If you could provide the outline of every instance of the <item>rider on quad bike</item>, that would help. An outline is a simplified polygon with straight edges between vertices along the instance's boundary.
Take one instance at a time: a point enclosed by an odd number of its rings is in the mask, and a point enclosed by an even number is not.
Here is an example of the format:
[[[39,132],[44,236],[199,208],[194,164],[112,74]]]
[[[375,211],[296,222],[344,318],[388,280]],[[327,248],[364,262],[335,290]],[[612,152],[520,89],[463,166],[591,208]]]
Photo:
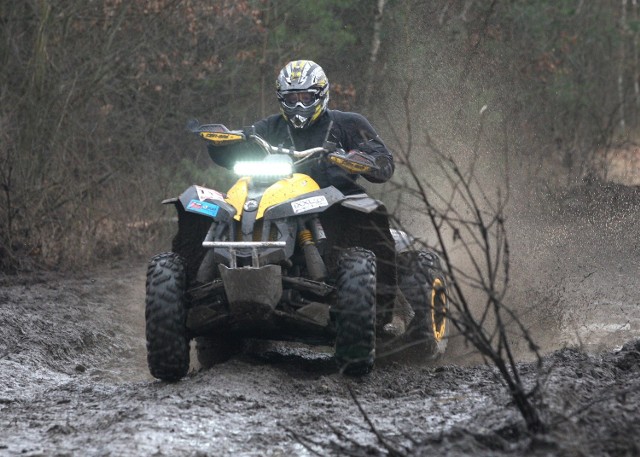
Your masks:
[[[242,130],[231,131],[223,125],[189,122],[189,130],[210,143],[209,152],[215,163],[233,169],[240,179],[225,193],[198,185],[192,185],[177,198],[164,199],[163,204],[173,204],[178,212],[178,232],[172,242],[172,250],[152,257],[147,273],[145,314],[148,364],[153,377],[174,382],[188,373],[190,340],[194,340],[198,360],[204,368],[226,360],[247,338],[270,339],[334,346],[334,358],[342,373],[360,375],[370,372],[376,358],[410,349],[425,361],[443,355],[448,335],[446,281],[436,252],[427,248],[414,248],[410,235],[389,227],[389,218],[381,202],[368,196],[356,182],[360,173],[371,182],[386,182],[394,172],[393,157],[367,120],[359,114],[328,110],[329,84],[321,67],[310,61],[295,61],[286,65],[277,78],[277,94],[282,111]]]
[[[281,113],[272,115],[244,129],[246,136],[257,134],[271,144],[298,150],[320,147],[329,142],[347,152],[347,156],[354,159],[373,160],[377,169],[361,175],[370,182],[381,183],[388,181],[393,175],[395,167],[392,155],[366,118],[360,114],[327,109],[330,85],[323,69],[315,62],[308,60],[297,60],[288,63],[280,72],[276,81],[276,94],[281,107]],[[329,245],[325,251],[336,256],[340,253],[332,243],[340,243],[340,249],[358,245],[372,251],[377,259],[377,325],[380,330],[387,324],[385,331],[395,333],[390,324],[397,286],[396,262],[394,240],[390,231],[388,216],[383,206],[370,214],[352,211],[340,205],[322,214],[321,219]],[[359,176],[358,170],[342,167],[320,158],[305,162],[297,171],[311,176],[322,189],[332,185],[347,195],[360,194],[366,191],[356,182]],[[208,143],[209,155],[216,164],[231,170],[238,159],[263,158],[264,152],[247,142],[221,146]],[[174,241],[174,251],[182,254],[186,259],[199,259],[193,252],[186,252],[179,235]],[[198,265],[194,263],[187,268],[188,280],[195,277]],[[327,266],[335,265],[336,261],[329,261]]]

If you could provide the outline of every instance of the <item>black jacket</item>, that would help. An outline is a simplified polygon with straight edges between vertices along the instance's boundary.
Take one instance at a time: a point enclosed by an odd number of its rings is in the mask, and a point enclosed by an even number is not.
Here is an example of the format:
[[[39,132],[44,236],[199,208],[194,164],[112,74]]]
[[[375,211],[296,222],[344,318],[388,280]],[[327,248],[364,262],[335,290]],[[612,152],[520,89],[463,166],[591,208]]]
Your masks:
[[[322,146],[327,139],[346,151],[358,150],[373,156],[380,170],[363,176],[371,182],[384,182],[390,179],[394,171],[393,157],[366,118],[359,114],[328,109],[314,124],[303,130],[289,128],[287,123],[279,113],[259,121],[245,131],[246,135],[253,131],[272,145],[299,150]],[[346,194],[363,193],[363,188],[356,183],[358,175],[350,174],[341,168],[322,159],[304,162],[296,171],[310,175],[322,188],[332,185]],[[216,164],[230,169],[237,160],[255,159],[264,157],[264,152],[256,145],[249,142],[225,146],[208,145],[209,155]]]

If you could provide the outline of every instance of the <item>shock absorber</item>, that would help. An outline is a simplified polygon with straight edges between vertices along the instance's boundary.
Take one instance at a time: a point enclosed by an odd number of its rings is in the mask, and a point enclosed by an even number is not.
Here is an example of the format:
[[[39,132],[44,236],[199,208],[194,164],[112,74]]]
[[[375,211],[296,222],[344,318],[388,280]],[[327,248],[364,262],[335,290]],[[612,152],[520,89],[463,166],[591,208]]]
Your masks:
[[[308,229],[301,223],[299,227],[298,236],[298,242],[304,253],[307,270],[311,279],[318,281],[322,281],[326,278],[327,272],[325,264],[313,240],[313,236],[310,230]]]
[[[309,221],[309,227],[313,236],[314,242],[320,254],[323,254],[326,246],[327,238],[323,227],[318,217],[315,217]]]

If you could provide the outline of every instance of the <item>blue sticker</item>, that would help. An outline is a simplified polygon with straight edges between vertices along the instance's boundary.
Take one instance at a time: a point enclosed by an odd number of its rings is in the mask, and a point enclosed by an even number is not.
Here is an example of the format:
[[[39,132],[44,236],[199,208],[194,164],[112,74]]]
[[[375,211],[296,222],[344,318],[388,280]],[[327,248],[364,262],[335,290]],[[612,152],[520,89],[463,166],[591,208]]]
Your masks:
[[[216,217],[218,213],[219,207],[218,205],[212,203],[196,200],[191,200],[187,206],[186,210],[196,213],[207,215],[212,217]]]

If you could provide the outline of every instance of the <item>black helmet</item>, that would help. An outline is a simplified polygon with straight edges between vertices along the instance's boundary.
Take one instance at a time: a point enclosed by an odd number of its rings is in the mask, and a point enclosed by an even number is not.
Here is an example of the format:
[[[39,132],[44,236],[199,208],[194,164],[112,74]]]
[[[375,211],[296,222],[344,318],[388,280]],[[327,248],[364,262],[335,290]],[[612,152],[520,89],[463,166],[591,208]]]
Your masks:
[[[280,71],[276,83],[277,96],[281,106],[281,111],[283,116],[292,127],[302,129],[307,127],[315,122],[327,108],[329,97],[329,82],[322,68],[314,62],[309,60],[298,60],[290,62]]]

